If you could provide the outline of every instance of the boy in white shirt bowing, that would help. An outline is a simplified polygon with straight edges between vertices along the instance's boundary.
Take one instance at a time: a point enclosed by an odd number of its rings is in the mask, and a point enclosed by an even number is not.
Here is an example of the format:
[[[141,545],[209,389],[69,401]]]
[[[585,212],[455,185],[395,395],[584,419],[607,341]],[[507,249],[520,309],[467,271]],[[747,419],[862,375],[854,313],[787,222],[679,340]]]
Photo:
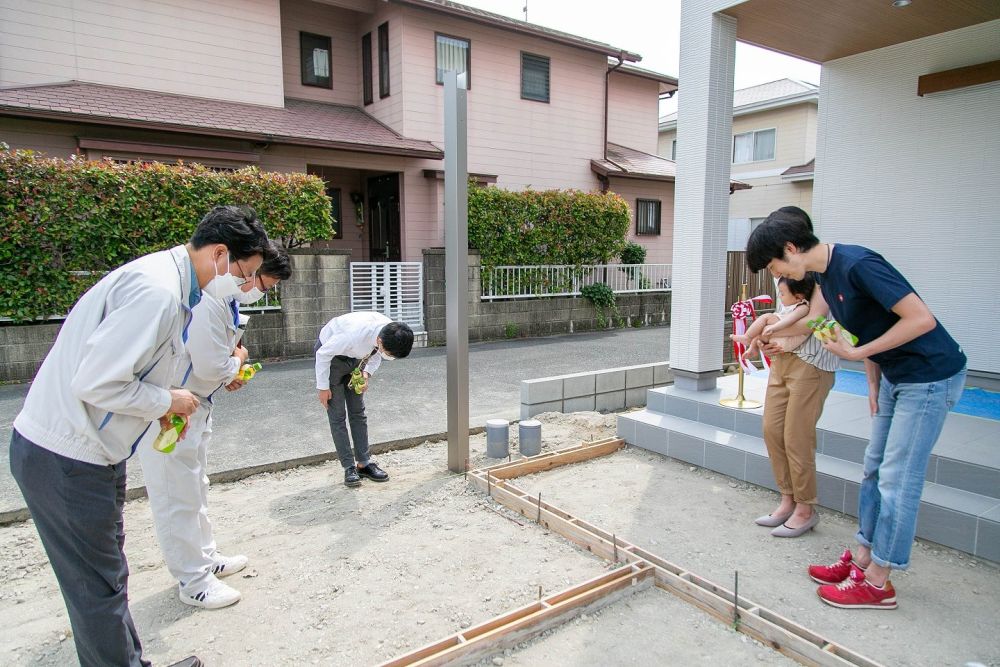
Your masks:
[[[367,389],[367,380],[380,365],[383,359],[400,359],[409,355],[413,344],[413,332],[407,324],[395,322],[377,312],[353,312],[334,318],[324,326],[315,345],[317,386],[320,403],[326,408],[332,435],[339,459],[345,471],[344,484],[349,487],[360,487],[362,477],[378,482],[385,482],[390,477],[371,459],[363,394]]]

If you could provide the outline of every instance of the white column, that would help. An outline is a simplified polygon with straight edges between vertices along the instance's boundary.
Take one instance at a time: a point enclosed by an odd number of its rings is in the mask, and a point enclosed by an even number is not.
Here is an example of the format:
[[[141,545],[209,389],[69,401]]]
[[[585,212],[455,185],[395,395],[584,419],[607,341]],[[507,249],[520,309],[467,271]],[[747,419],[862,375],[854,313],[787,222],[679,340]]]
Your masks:
[[[670,341],[670,361],[677,386],[690,389],[711,389],[722,366],[722,339],[725,307],[726,257],[732,141],[732,114],[736,27],[735,18],[711,12],[708,2],[685,0],[681,10],[678,128],[677,141],[677,166],[674,219],[673,281]]]

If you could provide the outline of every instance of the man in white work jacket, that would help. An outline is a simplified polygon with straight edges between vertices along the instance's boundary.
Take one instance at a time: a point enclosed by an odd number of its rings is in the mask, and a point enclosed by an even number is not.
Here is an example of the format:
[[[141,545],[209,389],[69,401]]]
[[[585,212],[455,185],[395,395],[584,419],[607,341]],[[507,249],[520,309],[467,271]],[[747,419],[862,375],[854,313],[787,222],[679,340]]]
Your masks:
[[[267,236],[251,210],[234,207],[216,207],[201,221],[188,244],[141,257],[109,273],[80,298],[67,317],[31,385],[23,407],[14,422],[10,450],[11,471],[22,492],[66,603],[79,660],[82,666],[148,666],[128,606],[128,568],[123,548],[125,535],[122,516],[126,487],[126,463],[147,430],[157,430],[170,414],[191,415],[200,402],[189,390],[170,388],[192,313],[204,290],[218,295],[232,294],[258,269]],[[196,667],[201,662],[191,656],[183,664]]]
[[[315,367],[320,402],[326,408],[331,432],[339,459],[345,471],[344,484],[349,487],[360,487],[362,477],[378,482],[388,481],[388,474],[371,459],[364,400],[368,377],[380,366],[382,359],[396,359],[408,356],[413,346],[413,331],[404,323],[394,322],[380,313],[363,311],[349,313],[332,319],[322,329],[314,348],[316,356]],[[364,379],[360,393],[348,386],[354,369],[360,369]]]
[[[287,252],[272,241],[266,248],[260,269],[236,296],[219,299],[206,295],[195,308],[185,349],[177,368],[174,387],[190,390],[201,402],[189,419],[186,437],[178,442],[172,452],[164,454],[149,446],[139,447],[139,453],[157,535],[169,572],[178,582],[180,600],[188,605],[210,609],[226,607],[239,601],[241,593],[218,579],[245,569],[248,559],[242,555],[225,556],[218,551],[208,515],[207,498],[209,483],[207,472],[207,452],[212,433],[213,396],[222,388],[235,392],[244,384],[235,377],[250,355],[248,349],[237,341],[240,303],[253,304],[282,280],[290,277],[291,269]]]

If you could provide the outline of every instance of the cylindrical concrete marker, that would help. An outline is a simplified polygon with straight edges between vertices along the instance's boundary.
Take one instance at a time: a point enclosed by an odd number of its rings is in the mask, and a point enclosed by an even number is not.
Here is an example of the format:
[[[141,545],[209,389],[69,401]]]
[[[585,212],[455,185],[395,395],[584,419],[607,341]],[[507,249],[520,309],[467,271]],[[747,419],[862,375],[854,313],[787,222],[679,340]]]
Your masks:
[[[519,451],[522,456],[534,456],[541,453],[541,424],[538,420],[531,419],[519,422]]]
[[[487,419],[486,430],[487,449],[486,454],[488,458],[506,458],[509,454],[509,421],[501,419]]]

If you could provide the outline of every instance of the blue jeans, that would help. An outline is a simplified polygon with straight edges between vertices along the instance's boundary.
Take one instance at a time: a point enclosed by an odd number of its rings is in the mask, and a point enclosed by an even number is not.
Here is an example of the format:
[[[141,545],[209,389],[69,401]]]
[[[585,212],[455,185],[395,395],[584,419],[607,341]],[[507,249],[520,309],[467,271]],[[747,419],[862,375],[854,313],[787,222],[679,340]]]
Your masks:
[[[859,530],[855,538],[860,544],[871,549],[872,561],[883,567],[907,569],[915,533],[919,506],[930,454],[941,432],[948,412],[959,400],[964,388],[966,373],[965,368],[950,378],[930,383],[890,383],[883,374],[879,390],[877,414],[873,417],[870,441],[865,451],[864,472],[859,495]]]

